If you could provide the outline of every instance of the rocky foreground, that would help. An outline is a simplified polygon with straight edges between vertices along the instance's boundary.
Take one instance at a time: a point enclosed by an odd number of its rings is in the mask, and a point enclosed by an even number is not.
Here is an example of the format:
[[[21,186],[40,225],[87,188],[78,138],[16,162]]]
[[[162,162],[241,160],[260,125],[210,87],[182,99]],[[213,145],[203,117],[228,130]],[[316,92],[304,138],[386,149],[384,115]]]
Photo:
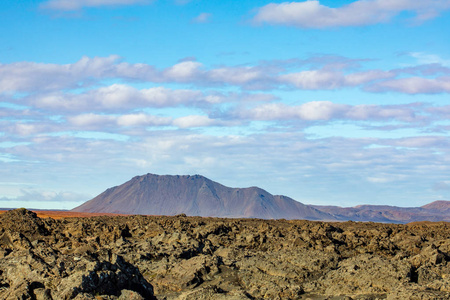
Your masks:
[[[180,216],[170,217],[132,216],[51,219],[40,219],[35,213],[22,209],[5,212],[0,218],[0,299],[232,299],[450,299],[450,223],[414,223],[403,225],[372,223],[331,223],[304,221],[205,218]]]

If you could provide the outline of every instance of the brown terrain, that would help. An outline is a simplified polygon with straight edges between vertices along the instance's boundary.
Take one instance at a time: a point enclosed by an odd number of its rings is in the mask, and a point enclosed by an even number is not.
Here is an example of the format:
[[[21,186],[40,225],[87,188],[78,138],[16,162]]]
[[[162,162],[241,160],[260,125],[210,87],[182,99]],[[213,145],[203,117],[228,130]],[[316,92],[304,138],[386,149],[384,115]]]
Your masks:
[[[0,299],[123,299],[361,299],[450,299],[450,223],[419,222],[407,224],[393,224],[346,222],[327,222],[295,220],[232,219],[177,216],[115,216],[77,217],[72,213],[63,212],[63,218],[56,212],[40,211],[39,215],[25,209],[17,209],[0,214]]]
[[[82,218],[90,217],[105,216],[125,216],[125,214],[102,213],[92,213],[78,212],[62,210],[34,210],[34,213],[40,218],[50,218],[54,219],[69,218],[77,217]],[[4,213],[10,210],[0,210],[0,215]]]

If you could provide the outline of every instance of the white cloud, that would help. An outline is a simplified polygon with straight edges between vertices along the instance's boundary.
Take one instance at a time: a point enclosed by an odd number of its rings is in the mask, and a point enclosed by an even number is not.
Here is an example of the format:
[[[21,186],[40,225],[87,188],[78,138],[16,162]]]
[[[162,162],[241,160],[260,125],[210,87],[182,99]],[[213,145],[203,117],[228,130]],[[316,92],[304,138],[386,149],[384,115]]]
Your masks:
[[[175,90],[162,87],[158,87],[140,90],[130,86],[121,84],[115,84],[108,86],[78,94],[71,94],[60,92],[56,93],[44,94],[32,97],[26,98],[27,103],[39,108],[69,111],[90,111],[94,110],[113,111],[119,111],[125,108],[166,107],[171,107],[183,105],[207,105],[211,103],[217,103],[221,101],[220,95],[206,95],[199,91],[195,90],[182,90],[184,89]]]
[[[258,66],[248,67],[223,67],[207,70],[201,63],[191,60],[180,62],[167,68],[158,70],[153,66],[145,64],[131,64],[124,62],[120,62],[120,56],[112,55],[108,57],[83,57],[77,62],[70,64],[52,64],[28,62],[21,62],[9,64],[0,64],[0,93],[29,92],[51,91],[64,89],[83,88],[88,87],[105,79],[119,79],[133,81],[162,83],[166,82],[187,83],[205,85],[252,85],[260,87],[267,83],[273,85],[275,81],[273,72]]]
[[[32,121],[25,122],[21,120],[17,121],[13,120],[8,122],[2,122],[2,132],[20,136],[22,137],[33,136],[33,135],[45,132],[50,132],[54,131],[54,124],[40,120],[32,122]]]
[[[430,54],[421,52],[410,52],[409,55],[414,58],[417,59],[418,64],[438,64],[443,66],[450,67],[450,60],[446,59],[434,54]]]
[[[143,113],[116,115],[106,115],[100,114],[89,113],[68,117],[69,126],[67,128],[75,130],[113,131],[120,131],[118,127],[135,127],[158,126],[175,126],[182,129],[199,127],[222,126],[231,126],[239,124],[235,121],[223,121],[218,119],[214,119],[203,115],[189,115],[177,118],[156,116]]]
[[[395,73],[377,70],[364,71],[346,75],[343,71],[337,71],[327,70],[321,69],[323,70],[309,70],[296,73],[292,73],[279,76],[280,82],[289,84],[301,89],[314,90],[330,90],[353,86],[357,86],[361,85],[382,79],[390,78],[395,76]]]
[[[214,83],[223,83],[235,85],[245,85],[254,83],[256,84],[260,81],[266,80],[270,82],[270,78],[261,68],[255,67],[223,67],[208,71],[208,80]]]
[[[114,6],[120,6],[140,4],[146,4],[150,2],[149,0],[49,0],[42,3],[41,8],[45,9],[61,11],[76,11],[81,9],[85,7],[91,7]]]
[[[286,119],[296,119],[312,121],[319,120],[328,120],[340,113],[347,107],[341,104],[337,104],[327,101],[313,101],[297,106],[289,106],[282,104],[270,104],[259,106],[252,110],[251,114],[257,119],[267,120]]]
[[[113,127],[122,126],[126,127],[145,126],[161,126],[170,125],[173,119],[169,117],[161,117],[145,114],[143,113],[118,115],[102,115],[91,113],[79,115],[69,117],[68,120],[71,124],[77,126],[78,129],[92,129],[96,130],[100,129],[107,130],[107,127]],[[116,127],[111,129],[116,130]]]
[[[64,107],[75,110],[86,106],[90,100],[82,97],[90,97],[103,107],[124,107],[128,102],[156,105],[162,100],[161,106],[171,101],[157,99],[158,88],[138,90],[124,84],[129,82],[182,83],[201,86],[235,86],[248,90],[282,89],[286,87],[307,90],[333,90],[351,87],[361,88],[371,92],[380,92],[389,91],[412,94],[429,93],[450,93],[449,80],[450,69],[438,64],[422,65],[410,68],[387,70],[372,70],[354,71],[355,66],[341,58],[322,63],[319,69],[313,69],[288,72],[286,62],[264,62],[251,66],[222,66],[208,69],[202,63],[191,60],[183,61],[166,68],[158,69],[151,65],[120,62],[120,56],[112,55],[108,57],[83,57],[75,63],[62,65],[27,62],[0,64],[0,94],[11,95],[18,93],[28,94],[44,107]],[[91,91],[86,91],[90,87],[104,83],[107,79],[125,83],[114,84]],[[71,95],[61,90],[79,89],[78,94]],[[288,69],[305,68],[305,61],[303,65],[294,64]],[[178,94],[186,94],[186,89]],[[178,92],[172,91],[172,97]],[[137,99],[130,102],[130,97]],[[195,95],[188,96],[197,99]],[[68,101],[74,98],[78,101]],[[167,93],[163,91],[159,95]]]
[[[210,118],[206,116],[196,115],[188,115],[190,116],[181,117],[174,120],[173,123],[174,125],[179,127],[182,128],[205,127],[216,125],[218,125],[218,124],[217,120],[211,119]]]
[[[280,103],[272,103],[260,105],[248,110],[245,109],[232,113],[238,116],[238,118],[254,120],[296,120],[313,121],[342,120],[365,121],[395,120],[405,122],[422,121],[424,117],[420,116],[417,105],[353,105],[339,104],[328,101],[312,101],[296,106],[290,106]]]
[[[139,113],[137,114],[130,114],[119,116],[117,119],[117,124],[120,126],[161,126],[170,125],[171,123],[172,118],[166,117],[161,117],[150,115],[148,115],[143,113]]]
[[[397,92],[409,94],[429,94],[446,93],[450,93],[450,77],[446,76],[429,79],[431,78],[414,77],[404,78],[388,80],[375,83],[366,87],[366,91],[377,92]]]
[[[19,135],[30,135],[40,131],[39,126],[34,124],[20,123],[15,125],[15,130]]]
[[[259,24],[263,23],[293,26],[308,28],[321,28],[347,26],[360,26],[387,22],[391,20],[402,12],[407,11],[416,13],[415,19],[421,21],[433,18],[439,15],[441,11],[450,8],[450,1],[444,0],[359,0],[338,8],[334,8],[322,5],[316,0],[308,0],[310,1],[296,2],[270,3],[258,9],[254,22]]]
[[[200,69],[202,66],[202,64],[194,61],[185,61],[177,64],[167,69],[163,73],[163,75],[170,80],[176,81],[177,82],[190,81],[194,78],[199,76],[203,73]]]
[[[352,86],[358,86],[383,79],[387,79],[390,78],[395,77],[395,73],[390,71],[373,70],[369,70],[369,71],[358,72],[351,74],[345,76],[345,81],[347,85]]]
[[[70,123],[80,128],[93,128],[104,127],[114,122],[116,118],[114,116],[108,115],[100,115],[92,113],[88,113],[88,114],[77,115],[72,117],[69,117],[68,119]]]
[[[195,23],[207,23],[211,21],[212,15],[211,13],[202,13],[200,14],[192,20]]]
[[[79,61],[72,64],[58,65],[60,64],[49,64],[29,62],[20,62],[8,64],[0,64],[0,93],[25,92],[48,91],[69,88],[75,88],[88,83],[94,78],[103,78],[114,77],[117,73],[114,66],[119,59],[115,54],[108,57],[96,57],[92,58],[86,57],[82,57]]]
[[[343,75],[337,72],[317,70],[312,70],[308,71],[304,71],[297,73],[293,73],[279,76],[281,82],[289,83],[300,89],[316,90],[319,89],[334,89],[339,88],[345,85],[345,81]]]

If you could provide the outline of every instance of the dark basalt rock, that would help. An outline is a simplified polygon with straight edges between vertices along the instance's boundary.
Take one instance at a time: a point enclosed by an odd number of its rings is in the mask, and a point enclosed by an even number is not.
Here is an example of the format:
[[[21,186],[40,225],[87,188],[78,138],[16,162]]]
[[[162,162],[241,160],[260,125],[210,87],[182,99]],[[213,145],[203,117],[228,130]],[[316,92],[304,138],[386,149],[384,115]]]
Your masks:
[[[179,216],[169,217],[132,216],[120,217],[67,218],[59,220],[41,219],[31,212],[22,209],[8,212],[0,216],[1,229],[0,248],[0,299],[121,299],[356,299],[450,299],[450,228],[448,223],[415,223],[405,225],[349,222],[330,223],[295,220],[228,219]]]

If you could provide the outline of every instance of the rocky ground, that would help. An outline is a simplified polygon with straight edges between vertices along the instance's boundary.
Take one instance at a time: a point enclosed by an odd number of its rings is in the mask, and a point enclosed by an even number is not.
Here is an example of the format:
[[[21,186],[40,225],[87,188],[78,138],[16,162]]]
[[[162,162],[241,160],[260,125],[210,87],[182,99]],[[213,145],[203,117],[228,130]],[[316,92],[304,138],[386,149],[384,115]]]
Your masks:
[[[450,299],[450,223],[415,223],[404,225],[347,222],[343,223],[331,223],[302,221],[206,218],[180,216],[170,217],[128,216],[54,219],[37,217],[35,213],[20,208],[0,215],[0,299],[7,299],[207,299]]]

